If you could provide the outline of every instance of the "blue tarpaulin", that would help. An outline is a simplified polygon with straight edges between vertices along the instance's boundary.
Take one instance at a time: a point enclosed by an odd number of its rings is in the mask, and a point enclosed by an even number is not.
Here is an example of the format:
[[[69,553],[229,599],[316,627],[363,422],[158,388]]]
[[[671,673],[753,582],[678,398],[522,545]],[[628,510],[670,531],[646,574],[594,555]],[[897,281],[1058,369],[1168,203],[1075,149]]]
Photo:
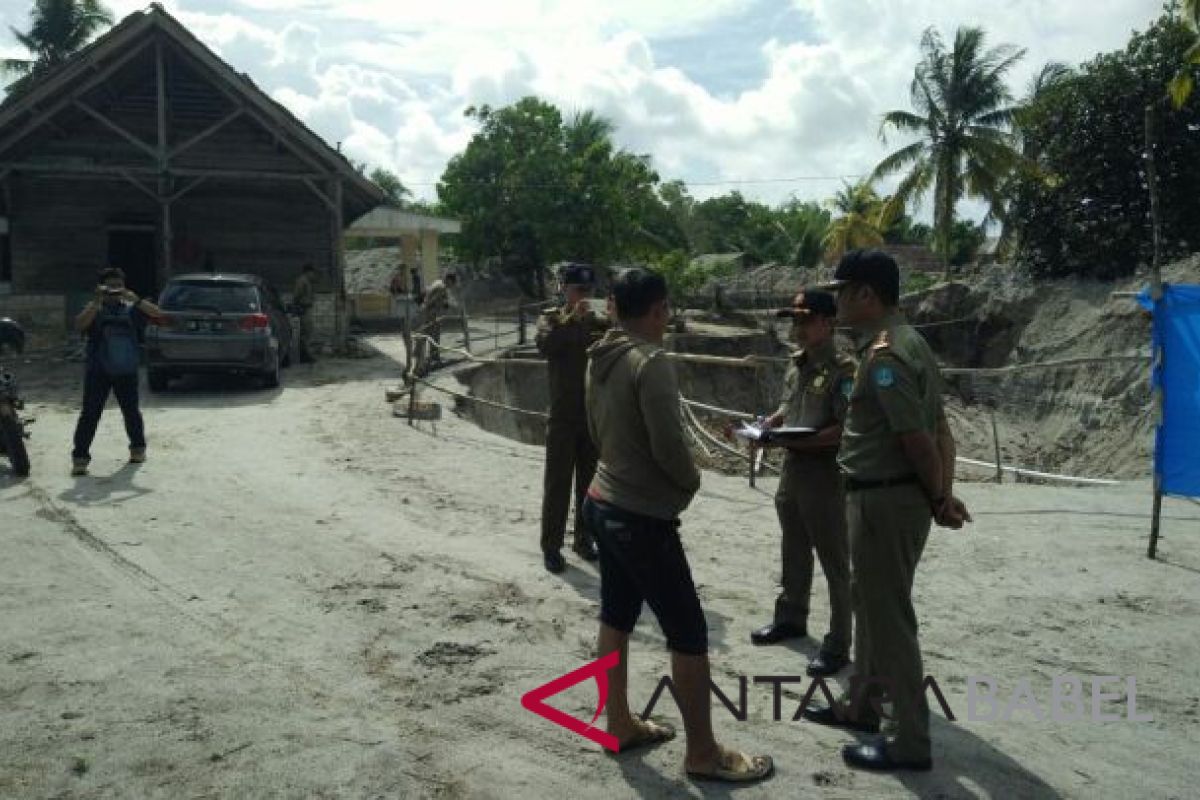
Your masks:
[[[1156,356],[1153,377],[1153,387],[1163,393],[1163,414],[1156,438],[1155,468],[1165,494],[1200,498],[1200,286],[1184,285],[1165,285],[1163,296],[1156,304],[1145,290],[1139,297],[1139,303],[1153,314],[1153,345]]]

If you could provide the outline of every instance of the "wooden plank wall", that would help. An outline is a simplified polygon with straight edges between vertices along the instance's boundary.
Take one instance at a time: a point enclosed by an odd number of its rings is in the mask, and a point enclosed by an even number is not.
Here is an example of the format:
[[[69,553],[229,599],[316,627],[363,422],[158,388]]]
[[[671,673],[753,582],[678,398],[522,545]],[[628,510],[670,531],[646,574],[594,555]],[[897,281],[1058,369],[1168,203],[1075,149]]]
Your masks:
[[[157,224],[159,215],[155,202],[131,186],[106,181],[49,179],[30,175],[12,175],[12,207],[9,214],[13,265],[13,291],[27,294],[88,292],[95,286],[96,272],[106,261],[108,253],[108,224]]]
[[[304,186],[291,183],[252,184],[212,180],[180,200],[171,208],[178,262],[175,271],[213,269],[261,274],[287,292],[305,261],[312,261],[318,270],[322,289],[334,289],[337,284],[332,269],[329,210]],[[108,226],[116,224],[150,224],[161,233],[159,208],[152,199],[124,181],[48,178],[29,175],[13,176],[13,207],[10,216],[13,264],[13,290],[17,293],[71,293],[89,290],[94,285],[95,273],[108,257]]]

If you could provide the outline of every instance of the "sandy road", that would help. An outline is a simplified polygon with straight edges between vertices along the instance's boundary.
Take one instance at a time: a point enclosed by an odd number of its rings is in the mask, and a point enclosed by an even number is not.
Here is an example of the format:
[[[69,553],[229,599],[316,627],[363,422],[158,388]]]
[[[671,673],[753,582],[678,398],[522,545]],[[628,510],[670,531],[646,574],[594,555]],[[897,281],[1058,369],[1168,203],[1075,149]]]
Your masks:
[[[381,398],[397,367],[379,358],[297,368],[277,393],[206,381],[146,402],[152,460],[141,468],[126,466],[117,414],[105,417],[88,480],[66,477],[76,367],[40,368],[26,379],[39,416],[32,445],[36,476],[23,484],[0,476],[4,557],[0,565],[0,797],[642,797],[726,795],[682,780],[680,742],[619,760],[520,709],[520,694],[593,658],[596,572],[575,563],[562,579],[543,573],[537,547],[540,451],[491,436],[454,417],[413,427],[389,416]],[[963,490],[980,520],[969,535],[935,534],[917,579],[927,666],[962,717],[967,675],[993,675],[1009,689],[1024,676],[1047,689],[1054,674],[1137,675],[1139,711],[1155,715],[1152,723],[1065,724],[1018,716],[1009,724],[935,720],[935,773],[899,779],[850,772],[836,755],[845,735],[789,721],[801,692],[786,690],[784,721],[772,721],[770,688],[751,684],[745,724],[718,713],[717,725],[735,743],[775,754],[779,777],[738,797],[822,796],[1181,797],[1192,795],[1192,759],[1200,742],[1200,507],[1170,500],[1162,564],[1144,559],[1146,487],[1093,491],[974,485]],[[718,682],[732,693],[740,675],[797,675],[816,642],[758,651],[748,644],[747,632],[769,614],[778,547],[769,480],[755,492],[738,479],[706,474],[704,491],[685,518],[685,537],[708,612]],[[660,635],[648,615],[634,642],[634,696],[645,700],[667,664]],[[563,695],[561,708],[590,717],[595,689],[585,685]],[[827,609],[817,580],[812,627],[819,628]],[[664,702],[657,713],[677,723],[678,713]]]

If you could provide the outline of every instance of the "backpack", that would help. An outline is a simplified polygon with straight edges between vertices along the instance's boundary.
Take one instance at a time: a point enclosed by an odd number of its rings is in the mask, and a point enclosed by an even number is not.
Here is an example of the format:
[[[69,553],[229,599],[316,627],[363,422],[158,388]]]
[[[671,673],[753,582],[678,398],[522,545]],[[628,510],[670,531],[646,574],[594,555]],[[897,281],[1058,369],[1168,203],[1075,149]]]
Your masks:
[[[118,310],[111,312],[104,310],[97,317],[98,346],[97,350],[99,367],[110,377],[125,377],[137,374],[140,363],[140,356],[137,327],[133,318],[132,309],[123,306]]]

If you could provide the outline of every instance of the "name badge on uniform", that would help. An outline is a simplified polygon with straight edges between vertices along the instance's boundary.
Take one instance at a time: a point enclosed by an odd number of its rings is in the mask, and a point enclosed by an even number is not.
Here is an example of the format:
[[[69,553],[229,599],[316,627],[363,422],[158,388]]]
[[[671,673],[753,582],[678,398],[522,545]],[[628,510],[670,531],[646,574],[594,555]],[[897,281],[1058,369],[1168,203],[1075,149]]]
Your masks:
[[[888,366],[881,366],[873,369],[873,376],[876,386],[880,388],[891,388],[895,383],[895,374],[892,368]]]
[[[854,384],[853,378],[844,378],[841,384],[841,392],[847,399],[852,395]]]
[[[824,387],[826,379],[825,375],[821,374],[816,376],[812,384],[813,388],[819,389]]]

